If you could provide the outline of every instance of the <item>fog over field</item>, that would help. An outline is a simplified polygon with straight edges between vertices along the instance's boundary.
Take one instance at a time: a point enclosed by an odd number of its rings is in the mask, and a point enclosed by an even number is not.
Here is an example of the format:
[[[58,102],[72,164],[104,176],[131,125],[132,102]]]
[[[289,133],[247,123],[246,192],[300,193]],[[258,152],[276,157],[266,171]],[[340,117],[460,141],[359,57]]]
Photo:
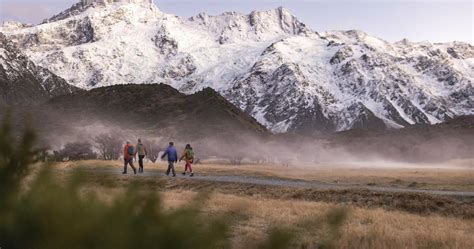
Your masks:
[[[30,114],[30,119],[39,132],[41,145],[51,151],[59,150],[69,143],[76,142],[89,142],[97,152],[94,140],[98,137],[107,134],[119,141],[121,146],[127,141],[134,143],[140,138],[157,153],[164,150],[170,141],[174,141],[179,151],[188,143],[192,145],[198,158],[203,161],[217,161],[238,164],[243,163],[272,164],[288,166],[327,167],[331,166],[358,167],[380,167],[384,168],[422,166],[438,165],[435,167],[472,167],[472,155],[474,136],[472,125],[472,118],[461,118],[450,123],[432,127],[414,127],[397,130],[374,131],[366,130],[358,130],[310,137],[293,134],[280,135],[268,133],[253,133],[249,131],[227,130],[225,126],[220,130],[185,130],[175,119],[172,125],[156,128],[132,118],[125,123],[99,117],[79,117],[75,115],[62,115],[47,111],[45,115]]]

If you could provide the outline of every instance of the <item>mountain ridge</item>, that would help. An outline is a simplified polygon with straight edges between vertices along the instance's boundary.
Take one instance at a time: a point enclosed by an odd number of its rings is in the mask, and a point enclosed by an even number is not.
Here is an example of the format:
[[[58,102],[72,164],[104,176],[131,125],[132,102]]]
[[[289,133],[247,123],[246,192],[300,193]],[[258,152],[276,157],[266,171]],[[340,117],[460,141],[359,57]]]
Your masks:
[[[200,136],[209,136],[221,133],[229,134],[248,133],[253,133],[264,136],[268,131],[254,119],[241,111],[226,100],[211,88],[207,88],[190,95],[186,95],[166,84],[147,84],[143,85],[125,84],[96,88],[91,90],[72,93],[55,97],[44,104],[44,108],[54,110],[55,114],[79,116],[85,119],[100,120],[117,124],[123,127],[134,127],[138,130],[143,129],[149,131],[155,131],[156,135],[195,139]]]
[[[22,105],[23,106],[40,104],[55,96],[74,92],[78,89],[70,85],[63,79],[54,74],[47,69],[37,66],[24,55],[14,44],[7,40],[5,36],[0,31],[0,89],[2,90],[0,94],[0,106]]]
[[[90,8],[86,11],[59,21],[43,24],[36,27],[6,31],[8,37],[24,49],[32,60],[58,74],[74,85],[87,89],[114,84],[164,82],[189,95],[209,86],[274,132],[286,132],[308,134],[331,132],[357,128],[396,128],[417,124],[435,124],[457,116],[474,114],[474,49],[472,45],[458,42],[438,44],[410,42],[406,40],[390,43],[357,30],[345,31],[316,32],[308,28],[286,9],[282,8],[266,11],[255,11],[246,16],[232,11],[216,16],[202,14],[186,19],[163,13],[156,6],[149,7],[138,4],[118,4]]]

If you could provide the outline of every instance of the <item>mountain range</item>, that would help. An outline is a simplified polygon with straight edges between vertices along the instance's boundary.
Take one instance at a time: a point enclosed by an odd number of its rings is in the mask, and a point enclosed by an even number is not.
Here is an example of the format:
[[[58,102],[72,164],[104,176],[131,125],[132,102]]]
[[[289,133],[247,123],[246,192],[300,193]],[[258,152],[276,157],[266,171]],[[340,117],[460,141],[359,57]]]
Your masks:
[[[439,43],[402,41],[391,43],[356,30],[317,32],[304,25],[288,10],[282,7],[266,11],[255,11],[247,15],[229,11],[215,17],[202,13],[187,19],[163,12],[149,1],[136,0],[117,3],[111,1],[89,0],[79,3],[38,25],[28,25],[9,22],[0,28],[5,40],[14,45],[32,65],[61,79],[55,80],[67,92],[77,88],[88,90],[118,84],[140,84],[165,83],[186,94],[192,94],[211,87],[233,104],[272,131],[278,133],[316,134],[360,128],[397,128],[420,124],[435,124],[460,116],[474,114],[474,46],[461,42]],[[6,75],[13,71],[12,61],[3,51],[0,55],[1,66]],[[62,80],[75,87],[67,88]]]

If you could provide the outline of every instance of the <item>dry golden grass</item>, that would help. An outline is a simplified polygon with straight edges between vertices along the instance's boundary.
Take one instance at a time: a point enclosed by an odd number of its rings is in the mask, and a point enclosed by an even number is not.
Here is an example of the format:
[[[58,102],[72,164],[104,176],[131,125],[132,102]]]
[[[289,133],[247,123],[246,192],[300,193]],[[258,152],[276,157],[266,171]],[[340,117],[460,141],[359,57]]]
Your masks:
[[[99,194],[101,198],[108,200],[116,193],[120,191],[133,179],[141,179],[148,188],[154,189],[163,196],[166,210],[189,204],[198,195],[197,188],[207,191],[214,190],[205,204],[203,212],[213,215],[232,210],[242,213],[244,218],[234,225],[232,230],[233,248],[244,248],[253,242],[267,235],[267,230],[271,227],[284,227],[293,231],[299,236],[294,244],[294,248],[316,248],[327,235],[327,229],[317,229],[307,221],[320,219],[329,211],[343,205],[309,200],[304,196],[296,198],[296,194],[286,189],[278,190],[276,188],[228,184],[204,183],[168,178],[164,181],[150,177],[110,176],[112,180],[101,175],[91,181],[89,187]],[[461,216],[445,216],[434,213],[428,213],[421,215],[394,210],[383,209],[376,206],[369,208],[353,205],[348,205],[350,211],[335,248],[452,248],[469,249],[474,248],[474,219]],[[275,177],[285,177],[311,180],[332,181],[332,177],[345,178],[363,184],[375,181],[388,182],[394,177],[402,177],[406,179],[423,179],[434,184],[456,184],[460,181],[469,182],[473,179],[466,179],[473,173],[468,169],[448,170],[420,169],[358,169],[338,168],[331,170],[299,168],[288,174],[288,169],[262,165],[245,165],[239,166],[217,165],[196,165],[195,170],[200,173],[209,174],[255,175]],[[112,168],[120,171],[121,162],[88,161],[88,162],[62,163],[55,166],[61,168]],[[164,163],[151,165],[147,164],[144,169],[165,169]],[[66,170],[59,175],[69,175]],[[276,193],[263,193],[270,190]],[[278,193],[286,195],[280,197]]]
[[[310,167],[298,167],[294,166],[284,167],[280,165],[243,165],[235,166],[231,165],[207,164],[196,165],[196,169],[205,173],[220,174],[243,175],[252,175],[305,180],[314,180],[329,183],[334,183],[362,185],[373,184],[380,186],[387,186],[406,187],[416,181],[416,188],[474,191],[474,167],[469,167],[472,162],[466,162],[461,166],[457,166],[450,167],[442,164],[436,165],[382,164],[372,163],[352,165],[329,165]]]
[[[432,216],[425,217],[394,211],[389,212],[381,209],[373,209],[351,208],[349,217],[343,227],[343,231],[337,243],[337,248],[467,248],[474,248],[474,221],[448,217]],[[330,210],[338,207],[338,205],[315,202],[277,200],[258,197],[242,197],[233,195],[215,194],[207,202],[206,211],[210,213],[236,209],[243,210],[248,216],[247,220],[238,224],[233,231],[235,246],[237,248],[265,235],[266,229],[274,225],[292,228],[300,236],[294,247],[315,248],[324,235],[322,231],[312,229],[305,226],[303,221],[314,219],[322,216]],[[197,194],[191,191],[164,192],[164,200],[167,207],[171,208],[186,204]]]
[[[453,162],[451,167],[445,164],[429,165],[387,164],[381,165],[376,163],[372,163],[353,165],[330,165],[310,167],[284,167],[280,165],[237,165],[209,164],[200,164],[192,166],[198,174],[227,175],[238,175],[270,177],[288,179],[314,180],[329,183],[334,183],[360,185],[362,186],[367,184],[381,186],[406,187],[415,182],[417,188],[443,190],[455,190],[474,191],[474,167],[470,167],[474,162],[470,161],[465,162]],[[121,162],[117,161],[112,162],[102,161],[86,161],[84,162],[75,162],[61,163],[56,166],[60,168],[89,167],[112,167],[118,170],[122,167]],[[165,170],[167,166],[165,162],[153,163],[147,163],[144,169],[154,169]],[[176,167],[179,172],[185,165],[181,163]]]

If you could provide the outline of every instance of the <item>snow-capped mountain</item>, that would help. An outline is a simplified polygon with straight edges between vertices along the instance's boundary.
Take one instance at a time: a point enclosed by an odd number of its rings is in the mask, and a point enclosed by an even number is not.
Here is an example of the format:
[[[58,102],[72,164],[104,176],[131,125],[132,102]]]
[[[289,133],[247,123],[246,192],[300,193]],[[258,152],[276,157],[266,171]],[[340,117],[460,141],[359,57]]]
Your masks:
[[[457,42],[442,44],[402,42],[390,43],[358,31],[339,31],[318,33],[308,28],[285,8],[252,12],[248,16],[231,11],[215,17],[203,13],[187,19],[164,13],[148,0],[123,1],[119,3],[108,0],[85,0],[36,26],[2,27],[0,31],[24,50],[31,60],[65,79],[68,83],[84,89],[127,83],[143,84],[160,82],[168,84],[186,93],[192,93],[209,86],[214,89],[274,132],[287,132],[310,133],[372,127],[399,127],[419,123],[433,124],[455,116],[474,114],[474,48],[471,44]]]
[[[406,41],[394,44],[372,37],[360,31],[321,33],[324,38],[314,37],[289,37],[273,44],[264,51],[250,71],[234,81],[234,86],[225,93],[241,108],[249,112],[266,125],[278,131],[344,130],[354,128],[400,127],[412,124],[433,124],[462,114],[474,114],[474,90],[473,86],[474,72],[474,49],[470,44],[456,43],[435,45],[427,43],[410,43]]]
[[[52,97],[72,92],[78,90],[61,78],[52,73],[47,69],[37,66],[32,62],[1,33],[0,35],[0,106],[7,105],[28,105],[37,104],[45,101]]]

